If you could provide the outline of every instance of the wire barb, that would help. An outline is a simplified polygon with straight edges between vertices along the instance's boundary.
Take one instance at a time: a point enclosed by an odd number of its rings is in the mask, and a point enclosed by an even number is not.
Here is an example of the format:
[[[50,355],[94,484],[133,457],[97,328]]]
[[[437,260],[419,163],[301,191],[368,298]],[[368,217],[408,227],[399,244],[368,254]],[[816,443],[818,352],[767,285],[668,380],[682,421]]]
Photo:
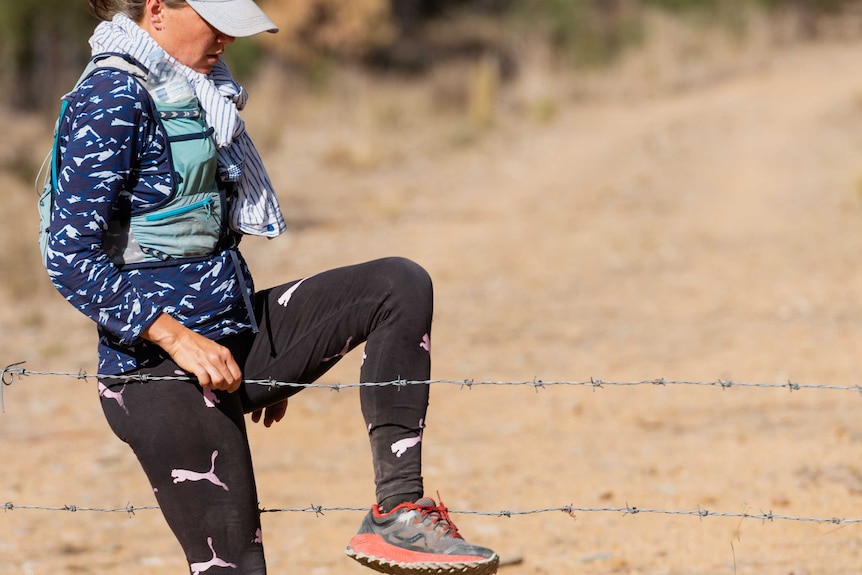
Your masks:
[[[10,364],[5,367],[2,372],[2,384],[9,387],[14,381],[14,376],[17,375],[20,377],[26,375],[26,371],[22,368],[17,367],[27,363],[24,361],[14,363]]]
[[[15,369],[19,366],[24,364],[26,362],[23,361],[7,365],[3,370],[2,375],[0,375],[0,413],[5,413],[5,400],[3,392],[3,388],[12,384],[14,380],[14,376],[17,372],[22,377],[25,373],[22,368]]]
[[[533,379],[533,383],[532,384],[537,395],[540,389],[544,389],[544,384],[542,380],[534,377]]]

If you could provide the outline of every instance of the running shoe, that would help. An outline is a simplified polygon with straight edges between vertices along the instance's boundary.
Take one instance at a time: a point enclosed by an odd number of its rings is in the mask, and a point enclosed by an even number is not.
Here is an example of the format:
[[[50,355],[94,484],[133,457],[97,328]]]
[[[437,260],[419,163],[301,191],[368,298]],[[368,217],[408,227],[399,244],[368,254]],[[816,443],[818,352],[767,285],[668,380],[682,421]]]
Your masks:
[[[499,556],[492,550],[467,543],[449,517],[447,508],[441,502],[439,506],[431,498],[423,498],[413,503],[404,503],[383,515],[375,504],[364,519],[357,534],[352,537],[346,549],[346,554],[362,564],[381,573],[396,575],[438,574],[489,575],[496,573],[499,562]]]

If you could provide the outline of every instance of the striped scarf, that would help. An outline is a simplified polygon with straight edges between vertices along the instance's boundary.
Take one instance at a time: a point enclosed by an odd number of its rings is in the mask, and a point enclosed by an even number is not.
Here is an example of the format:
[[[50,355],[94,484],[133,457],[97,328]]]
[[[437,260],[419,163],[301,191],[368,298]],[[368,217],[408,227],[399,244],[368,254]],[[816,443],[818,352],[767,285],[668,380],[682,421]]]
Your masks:
[[[256,147],[248,134],[239,113],[245,106],[249,94],[233,78],[226,65],[220,60],[209,74],[201,74],[165,55],[189,81],[204,111],[207,124],[213,129],[218,151],[219,176],[223,181],[237,183],[238,201],[234,203],[229,219],[230,226],[234,231],[245,234],[274,237],[285,231],[286,225],[268,174]],[[146,63],[150,52],[161,49],[151,36],[126,15],[117,13],[111,21],[100,22],[90,40],[93,55],[107,52],[127,54],[139,62]]]

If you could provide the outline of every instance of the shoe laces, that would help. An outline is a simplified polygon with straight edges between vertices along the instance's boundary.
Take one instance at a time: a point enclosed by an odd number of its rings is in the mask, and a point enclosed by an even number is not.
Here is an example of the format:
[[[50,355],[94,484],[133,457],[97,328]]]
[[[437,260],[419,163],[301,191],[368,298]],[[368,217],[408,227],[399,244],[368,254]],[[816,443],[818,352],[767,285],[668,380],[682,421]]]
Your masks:
[[[441,527],[445,535],[456,538],[463,539],[454,523],[449,516],[447,507],[444,504],[438,492],[438,496],[439,504],[432,505],[416,503],[405,503],[405,506],[409,509],[418,511],[424,519],[429,519],[433,528]],[[434,501],[426,498],[427,501]]]

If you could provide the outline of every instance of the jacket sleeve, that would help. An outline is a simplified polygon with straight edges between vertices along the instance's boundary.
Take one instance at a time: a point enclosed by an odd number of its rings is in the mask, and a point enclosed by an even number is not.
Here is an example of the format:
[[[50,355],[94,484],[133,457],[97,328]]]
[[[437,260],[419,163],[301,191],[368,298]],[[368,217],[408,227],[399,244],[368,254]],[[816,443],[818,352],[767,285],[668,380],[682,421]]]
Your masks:
[[[149,155],[153,165],[160,151],[157,123],[148,111],[147,97],[139,83],[125,73],[100,71],[86,80],[69,96],[70,102],[59,126],[58,188],[55,193],[46,267],[53,284],[71,304],[125,344],[132,344],[162,311],[135,286],[135,272],[121,272],[102,251],[102,239],[112,212],[122,194],[128,194],[142,171],[142,161]],[[168,179],[161,193],[171,193]]]

